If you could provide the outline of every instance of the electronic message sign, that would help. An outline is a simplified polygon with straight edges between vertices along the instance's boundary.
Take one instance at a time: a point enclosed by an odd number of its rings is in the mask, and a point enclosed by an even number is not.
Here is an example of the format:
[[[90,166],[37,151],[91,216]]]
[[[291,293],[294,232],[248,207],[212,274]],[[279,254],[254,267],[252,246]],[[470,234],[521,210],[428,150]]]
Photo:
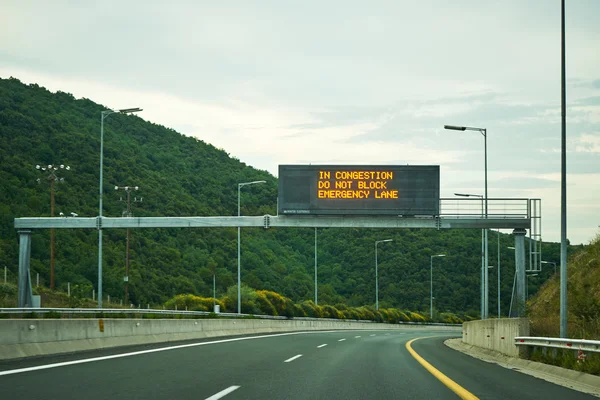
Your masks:
[[[350,165],[279,165],[278,213],[285,215],[401,215],[405,216],[424,215],[439,215],[439,192],[440,182],[439,166],[400,166],[396,165],[378,166]]]

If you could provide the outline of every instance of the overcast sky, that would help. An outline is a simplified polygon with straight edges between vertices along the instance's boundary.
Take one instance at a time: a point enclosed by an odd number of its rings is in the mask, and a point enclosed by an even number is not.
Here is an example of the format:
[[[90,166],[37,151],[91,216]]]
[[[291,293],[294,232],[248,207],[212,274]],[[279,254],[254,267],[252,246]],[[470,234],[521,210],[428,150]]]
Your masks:
[[[483,127],[488,129],[488,197],[542,198],[542,234],[545,241],[560,241],[560,0],[550,0],[296,1],[51,1],[0,0],[0,74],[93,100],[112,108],[143,107],[140,117],[206,141],[250,165],[277,174],[279,164],[403,164],[441,165],[441,197],[453,197],[453,192],[484,193],[484,142],[480,133],[443,130],[443,124]],[[567,77],[568,237],[572,243],[588,243],[599,231],[600,213],[600,0],[567,0]]]

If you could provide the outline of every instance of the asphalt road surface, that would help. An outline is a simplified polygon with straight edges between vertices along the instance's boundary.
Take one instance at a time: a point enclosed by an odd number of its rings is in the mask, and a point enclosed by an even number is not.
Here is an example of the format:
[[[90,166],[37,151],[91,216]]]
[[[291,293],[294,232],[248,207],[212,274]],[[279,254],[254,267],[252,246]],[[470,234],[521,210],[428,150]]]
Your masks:
[[[408,329],[388,331],[348,331],[314,332],[202,340],[175,345],[167,344],[153,347],[118,349],[0,363],[0,399],[111,399],[227,399],[455,399],[459,397],[452,388],[465,395],[483,399],[590,399],[594,397],[526,375],[472,358],[445,346],[443,340],[457,335],[443,331]],[[442,378],[437,377],[416,360],[407,348],[407,342],[420,337],[410,344],[413,350],[441,374]]]

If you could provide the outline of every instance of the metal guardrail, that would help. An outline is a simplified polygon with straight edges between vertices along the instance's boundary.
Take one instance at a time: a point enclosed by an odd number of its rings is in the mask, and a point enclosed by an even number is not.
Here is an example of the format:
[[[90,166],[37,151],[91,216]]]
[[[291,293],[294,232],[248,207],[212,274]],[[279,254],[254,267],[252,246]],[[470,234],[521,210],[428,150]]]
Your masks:
[[[0,308],[0,314],[45,314],[54,313],[64,315],[81,315],[98,314],[109,315],[121,314],[146,315],[197,316],[219,315],[219,317],[232,318],[246,318],[250,317],[260,319],[286,320],[289,319],[312,321],[357,322],[366,323],[377,323],[376,321],[368,320],[342,319],[327,318],[297,317],[290,318],[283,316],[276,316],[256,314],[218,313],[214,313],[206,311],[164,310],[158,309],[142,309],[138,308],[134,309],[80,308]],[[398,322],[398,324],[409,325],[448,326],[460,327],[462,324],[433,323],[425,322]]]
[[[554,338],[540,337],[515,337],[515,345],[520,346],[530,346],[548,348],[554,348],[572,350],[581,350],[585,352],[600,352],[600,341],[593,340],[575,339]]]

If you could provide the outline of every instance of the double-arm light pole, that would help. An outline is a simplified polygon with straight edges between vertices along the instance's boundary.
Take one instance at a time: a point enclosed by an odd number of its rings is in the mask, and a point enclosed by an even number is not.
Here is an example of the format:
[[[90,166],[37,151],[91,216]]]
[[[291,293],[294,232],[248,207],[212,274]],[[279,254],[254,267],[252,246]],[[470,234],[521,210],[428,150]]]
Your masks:
[[[128,299],[128,282],[129,264],[130,258],[129,254],[130,244],[130,228],[127,228],[126,233],[126,261],[125,265],[124,288],[124,302],[127,306],[129,304]],[[122,187],[118,186],[115,186],[115,190],[124,190],[127,195],[126,200],[120,199],[120,201],[125,201],[127,204],[127,210],[122,215],[129,218],[133,217],[131,209],[131,191],[135,191],[139,190],[139,186],[126,186]],[[138,199],[138,197],[134,198],[134,202],[141,202],[142,198]]]
[[[485,191],[484,195],[485,203],[485,218],[488,219],[488,190],[487,167],[487,129],[483,128],[460,126],[444,125],[444,128],[448,130],[454,130],[465,131],[467,130],[480,132],[484,139],[484,163],[485,185]],[[484,304],[483,308],[482,319],[488,319],[488,271],[487,267],[488,263],[488,241],[487,239],[488,233],[486,228],[484,231],[484,240],[485,244],[484,253],[485,262],[484,271],[484,286],[485,290],[484,297]]]
[[[240,226],[238,226],[237,231],[237,259],[238,263],[237,268],[237,302],[238,314],[241,314],[241,260],[240,256],[241,250],[241,235]],[[237,214],[240,218],[240,189],[244,186],[263,183],[267,181],[261,180],[259,181],[254,181],[250,182],[238,183],[238,201]]]
[[[64,178],[58,178],[57,173],[58,169],[70,170],[70,166],[66,166],[62,164],[58,165],[51,165],[44,166],[36,165],[36,169],[49,174],[45,179],[50,182],[51,194],[51,217],[54,217],[55,204],[54,189],[54,185],[56,181],[64,183]],[[55,283],[55,259],[54,255],[55,239],[55,233],[54,228],[51,228],[50,233],[51,237],[50,244],[50,289],[54,291]],[[41,183],[41,178],[37,179],[38,184]]]
[[[143,111],[139,108],[130,108],[115,110],[109,109],[101,112],[101,125],[100,148],[100,163],[99,186],[99,213],[97,226],[98,228],[98,308],[102,308],[102,296],[103,298],[102,289],[102,228],[103,206],[103,148],[104,126],[104,120],[110,115],[115,113],[128,114]]]
[[[378,304],[379,304],[378,299],[379,299],[378,290],[378,244],[381,243],[387,242],[391,242],[394,240],[392,239],[386,239],[384,240],[376,241],[375,244],[375,268],[376,288],[376,310],[378,310],[379,309]]]

